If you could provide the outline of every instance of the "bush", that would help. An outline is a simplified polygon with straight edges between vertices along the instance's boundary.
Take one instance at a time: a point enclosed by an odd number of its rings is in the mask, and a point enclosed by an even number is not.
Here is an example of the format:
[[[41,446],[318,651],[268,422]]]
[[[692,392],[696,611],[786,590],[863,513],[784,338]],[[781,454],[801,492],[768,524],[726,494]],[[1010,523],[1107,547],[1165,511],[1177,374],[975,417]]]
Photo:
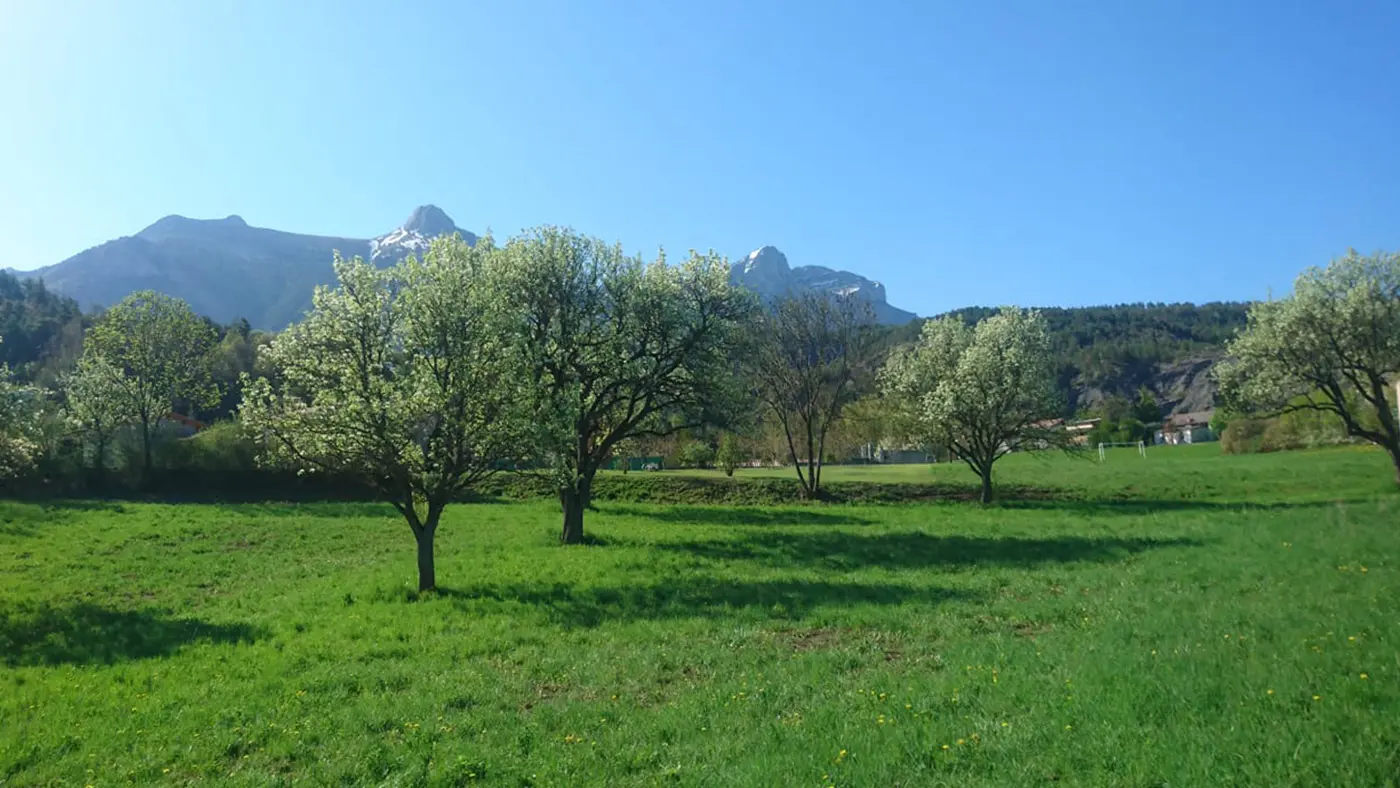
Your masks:
[[[179,441],[182,467],[198,470],[215,471],[254,471],[257,467],[257,447],[240,425],[234,422],[220,422],[193,436]]]
[[[1269,425],[1268,421],[1236,417],[1230,421],[1220,437],[1221,451],[1228,454],[1235,454],[1254,453],[1260,451],[1263,437]]]
[[[746,459],[738,438],[732,434],[726,434],[721,438],[717,454],[717,461],[727,476],[733,476],[735,469]]]
[[[683,446],[679,453],[679,459],[682,465],[697,468],[709,468],[715,457],[715,452],[709,445],[701,441],[693,441]]]

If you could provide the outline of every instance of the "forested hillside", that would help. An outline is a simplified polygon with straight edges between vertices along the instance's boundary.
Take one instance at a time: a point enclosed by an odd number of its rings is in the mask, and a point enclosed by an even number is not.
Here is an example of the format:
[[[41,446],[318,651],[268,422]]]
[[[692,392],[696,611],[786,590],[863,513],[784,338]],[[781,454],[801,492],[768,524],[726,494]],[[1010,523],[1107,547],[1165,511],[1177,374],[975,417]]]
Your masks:
[[[81,350],[83,327],[83,317],[76,301],[47,289],[42,281],[29,279],[21,280],[8,272],[0,271],[0,362],[21,380],[50,384],[60,369],[75,362]]]
[[[1039,309],[1049,327],[1059,379],[1071,411],[1086,411],[1114,394],[1132,398],[1142,385],[1152,390],[1169,410],[1193,410],[1208,406],[1215,391],[1207,373],[1228,339],[1245,325],[1248,304],[1236,302],[1213,302],[1200,305],[1151,303],[1069,308],[1052,307]],[[974,307],[951,311],[970,325],[997,312],[998,308]],[[912,341],[923,323],[917,322],[898,330],[895,341]]]
[[[1244,325],[1248,304],[1218,301],[1202,305],[1146,303],[1088,307],[1041,309],[1050,329],[1060,383],[1070,412],[1090,410],[1112,394],[1134,397],[1141,385],[1153,390],[1168,409],[1195,410],[1215,394],[1207,373],[1227,339]],[[0,358],[19,379],[51,386],[80,356],[85,319],[76,301],[48,290],[41,281],[0,272]],[[229,398],[207,416],[232,409],[238,373],[252,369],[253,346],[266,340],[267,334],[250,330],[247,321],[238,320],[222,328],[221,366]],[[890,330],[891,345],[912,342],[923,324],[920,320]],[[973,307],[953,311],[970,325],[996,312],[997,308]]]

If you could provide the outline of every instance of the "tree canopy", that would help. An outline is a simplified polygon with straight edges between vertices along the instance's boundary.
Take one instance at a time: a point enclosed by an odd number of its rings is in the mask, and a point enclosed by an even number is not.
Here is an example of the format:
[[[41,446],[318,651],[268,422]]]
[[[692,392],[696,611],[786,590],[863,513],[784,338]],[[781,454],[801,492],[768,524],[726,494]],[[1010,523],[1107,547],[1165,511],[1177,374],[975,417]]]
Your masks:
[[[760,337],[749,365],[759,398],[780,427],[786,443],[787,452],[806,497],[815,498],[821,493],[821,475],[828,437],[841,415],[843,408],[857,400],[873,378],[877,364],[875,320],[868,304],[853,297],[831,297],[826,293],[808,292],[782,298],[760,319]]]
[[[929,442],[947,447],[978,474],[982,482],[981,501],[991,501],[993,464],[1015,449],[1035,450],[1066,445],[1064,431],[1047,421],[1063,409],[1053,375],[1044,320],[1037,312],[1005,307],[971,327],[956,318],[944,318],[926,323],[918,344],[894,355],[882,374],[887,393],[902,400],[910,410],[921,432]]]
[[[693,253],[680,265],[668,265],[663,255],[650,263],[624,254],[620,247],[565,229],[544,226],[514,239],[507,245],[496,292],[513,306],[507,331],[524,375],[520,396],[529,413],[535,458],[548,467],[558,489],[563,511],[562,542],[572,544],[584,539],[583,520],[594,476],[621,440],[672,433],[682,428],[729,422],[742,401],[732,362],[744,340],[753,305],[751,295],[729,284],[727,262],[716,255]]]
[[[244,379],[245,398],[239,414],[247,426],[285,460],[303,467],[355,478],[379,491],[405,518],[418,544],[419,590],[435,589],[434,537],[444,508],[474,484],[499,468],[518,448],[517,374],[496,319],[502,303],[490,286],[500,252],[488,236],[472,247],[459,237],[435,239],[422,261],[411,258],[389,269],[378,269],[360,259],[335,261],[338,286],[318,288],[308,317],[277,337],[264,351],[275,376]]]
[[[105,313],[88,332],[84,348],[84,358],[105,365],[121,373],[109,379],[106,396],[111,398],[126,420],[140,427],[143,450],[143,469],[146,475],[152,471],[152,432],[162,418],[182,404],[190,411],[215,400],[219,392],[210,375],[209,356],[218,336],[211,324],[196,315],[184,301],[151,291],[133,293]]]
[[[1276,415],[1302,410],[1317,410],[1337,415],[1349,435],[1378,444],[1390,452],[1400,485],[1400,427],[1389,396],[1392,376],[1400,374],[1400,254],[1386,253],[1364,256],[1352,251],[1325,267],[1309,269],[1299,276],[1289,297],[1260,303],[1251,308],[1247,328],[1227,346],[1227,357],[1215,370],[1228,407],[1241,414]]]

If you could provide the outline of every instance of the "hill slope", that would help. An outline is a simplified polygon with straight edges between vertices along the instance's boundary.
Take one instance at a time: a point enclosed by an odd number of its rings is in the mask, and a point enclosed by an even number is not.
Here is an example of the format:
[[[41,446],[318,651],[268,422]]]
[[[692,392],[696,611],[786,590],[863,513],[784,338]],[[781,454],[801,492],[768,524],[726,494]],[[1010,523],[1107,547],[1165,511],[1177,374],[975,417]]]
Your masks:
[[[309,307],[315,286],[333,281],[332,259],[337,251],[344,256],[361,256],[384,266],[426,247],[428,238],[455,230],[474,243],[476,235],[456,227],[436,206],[422,206],[398,229],[372,240],[308,235],[248,226],[238,215],[211,221],[169,215],[132,236],[120,238],[85,251],[55,265],[22,274],[40,278],[53,290],[76,299],[84,308],[108,306],[134,291],[152,289],[186,300],[194,310],[223,324],[244,317],[256,328],[280,329],[295,321]]]
[[[1217,391],[1209,372],[1223,353],[1225,342],[1245,325],[1249,304],[1236,302],[1211,302],[1198,305],[1149,303],[1070,308],[1052,307],[1039,309],[1047,322],[1061,389],[1066,395],[1067,414],[1096,408],[1111,396],[1134,397],[1141,386],[1152,391],[1165,412],[1191,412],[1214,408]],[[996,308],[974,307],[950,312],[971,324],[996,312]],[[920,323],[899,330],[899,341],[913,341]]]
[[[337,251],[346,257],[359,256],[383,266],[426,249],[431,238],[456,232],[474,244],[476,235],[457,226],[439,207],[427,205],[418,207],[400,227],[373,239],[315,236],[248,226],[238,215],[209,221],[169,215],[134,235],[110,241],[53,265],[18,275],[41,278],[52,290],[73,298],[85,308],[109,306],[134,291],[152,289],[186,300],[194,310],[224,324],[245,317],[254,328],[279,330],[297,320],[310,305],[314,287],[333,280],[332,260]],[[771,299],[790,291],[811,289],[832,293],[856,293],[870,302],[880,323],[895,325],[909,322],[917,316],[886,303],[884,286],[857,274],[816,266],[790,267],[784,255],[768,245],[731,267],[731,279]]]

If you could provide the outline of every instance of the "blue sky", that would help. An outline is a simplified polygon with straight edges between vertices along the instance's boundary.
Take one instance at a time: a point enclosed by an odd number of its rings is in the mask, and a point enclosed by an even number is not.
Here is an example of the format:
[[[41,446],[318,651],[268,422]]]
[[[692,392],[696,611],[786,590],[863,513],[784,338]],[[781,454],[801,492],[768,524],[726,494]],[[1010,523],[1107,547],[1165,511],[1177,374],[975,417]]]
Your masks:
[[[971,304],[1071,305],[1141,301],[1248,299],[1286,291],[1297,272],[1347,250],[1400,249],[1400,3],[1347,2],[631,3],[263,1],[87,2],[0,0],[0,266],[36,267],[139,229],[168,213],[210,218],[238,213],[254,226],[365,238],[396,227],[418,203],[438,203],[463,227],[506,235],[539,223],[568,224],[639,251],[711,248],[736,258],[765,243],[783,248],[792,263],[846,268],[886,282],[891,303],[926,314]]]

